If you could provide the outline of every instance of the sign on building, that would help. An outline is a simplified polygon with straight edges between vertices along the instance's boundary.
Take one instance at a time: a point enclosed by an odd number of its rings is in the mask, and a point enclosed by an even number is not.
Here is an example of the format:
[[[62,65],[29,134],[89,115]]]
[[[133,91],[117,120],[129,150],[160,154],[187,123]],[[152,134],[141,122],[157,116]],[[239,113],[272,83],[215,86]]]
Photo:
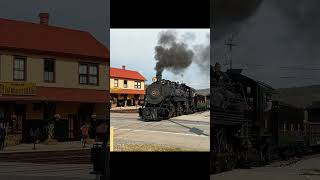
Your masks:
[[[19,96],[32,95],[36,95],[36,87],[35,83],[16,82],[15,82],[0,82],[0,95],[15,95]]]

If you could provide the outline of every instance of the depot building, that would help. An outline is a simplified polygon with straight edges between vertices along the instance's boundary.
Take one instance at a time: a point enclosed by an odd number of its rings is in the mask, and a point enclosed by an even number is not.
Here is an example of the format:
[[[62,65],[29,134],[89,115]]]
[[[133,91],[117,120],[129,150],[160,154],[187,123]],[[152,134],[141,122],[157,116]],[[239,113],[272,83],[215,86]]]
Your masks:
[[[53,26],[49,25],[49,14],[45,13],[39,13],[40,23],[24,22],[0,18],[0,123],[5,125],[9,137],[13,139],[17,143],[24,142],[30,140],[30,129],[34,129],[39,128],[41,133],[40,139],[46,139],[46,129],[48,122],[55,117],[57,117],[55,125],[55,138],[59,140],[75,140],[80,138],[79,129],[84,122],[94,123],[108,120],[107,105],[109,101],[109,83],[107,75],[109,71],[109,50],[92,36],[90,33],[76,30]]]

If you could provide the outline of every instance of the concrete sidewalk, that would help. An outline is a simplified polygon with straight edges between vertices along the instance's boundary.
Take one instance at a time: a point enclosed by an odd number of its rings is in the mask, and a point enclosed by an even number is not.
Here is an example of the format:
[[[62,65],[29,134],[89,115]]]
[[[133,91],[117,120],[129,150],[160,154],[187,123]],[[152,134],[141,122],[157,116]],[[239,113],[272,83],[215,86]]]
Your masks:
[[[128,106],[126,107],[112,107],[111,110],[129,110],[134,109],[138,109],[142,106]]]
[[[210,111],[203,111],[201,112],[197,112],[193,114],[184,115],[175,117],[174,118],[170,118],[169,120],[173,120],[174,122],[174,120],[189,121],[206,122],[210,122]]]
[[[9,146],[4,148],[0,153],[4,153],[23,152],[30,152],[49,151],[55,151],[72,150],[89,149],[94,145],[92,144],[87,144],[85,148],[82,148],[82,145],[80,141],[72,141],[68,142],[58,142],[57,144],[51,145],[40,144],[36,144],[36,149],[33,149],[33,144],[21,144],[14,146]]]

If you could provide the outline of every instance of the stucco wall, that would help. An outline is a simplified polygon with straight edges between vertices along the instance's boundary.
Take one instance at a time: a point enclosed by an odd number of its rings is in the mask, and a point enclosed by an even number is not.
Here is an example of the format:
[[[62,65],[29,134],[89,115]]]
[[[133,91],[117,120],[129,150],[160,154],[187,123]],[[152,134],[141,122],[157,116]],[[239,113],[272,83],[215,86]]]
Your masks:
[[[79,84],[79,75],[78,71],[79,67],[79,62],[91,62],[90,60],[70,59],[63,58],[59,57],[51,57],[35,55],[31,55],[18,53],[4,52],[0,52],[1,57],[0,72],[0,81],[4,81],[13,82],[13,63],[14,55],[19,55],[27,57],[26,63],[27,67],[27,82],[33,82],[37,84],[37,86],[50,87],[76,88],[105,90],[109,89],[109,83],[108,79],[109,73],[109,67],[107,67],[107,62],[100,63],[99,68],[99,86],[91,85],[85,85]],[[44,82],[44,62],[43,58],[52,58],[56,60],[56,64],[55,77],[56,83],[48,83]]]
[[[127,84],[128,84],[127,88],[124,88],[124,79],[118,79],[118,88],[123,89],[127,89],[140,90],[144,90],[144,81],[140,81],[141,83],[141,89],[138,89],[134,88],[134,84],[135,80],[127,80]],[[114,79],[116,78],[111,78],[110,81],[110,87],[113,88],[114,88]]]

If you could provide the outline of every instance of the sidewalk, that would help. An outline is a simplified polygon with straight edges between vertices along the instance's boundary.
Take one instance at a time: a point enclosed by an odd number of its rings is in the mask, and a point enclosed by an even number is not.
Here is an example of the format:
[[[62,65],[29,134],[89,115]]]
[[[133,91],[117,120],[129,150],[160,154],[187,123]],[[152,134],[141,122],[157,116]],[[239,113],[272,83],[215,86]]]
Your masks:
[[[114,107],[110,109],[110,112],[121,113],[138,113],[138,109],[142,106],[129,106],[125,107]]]
[[[36,144],[36,149],[33,149],[33,144],[20,144],[15,146],[11,146],[5,147],[1,152],[0,150],[0,154],[3,153],[23,152],[32,152],[51,151],[55,151],[74,150],[89,149],[94,145],[92,144],[87,144],[85,148],[82,148],[80,141],[71,141],[69,142],[58,142],[57,144],[51,145],[40,144]]]
[[[168,120],[174,120],[185,121],[189,121],[206,122],[210,122],[210,111],[206,110],[208,111],[197,112],[193,114],[184,115],[171,118]]]
[[[112,107],[111,110],[125,110],[134,109],[138,109],[142,106],[127,106],[125,107]]]

